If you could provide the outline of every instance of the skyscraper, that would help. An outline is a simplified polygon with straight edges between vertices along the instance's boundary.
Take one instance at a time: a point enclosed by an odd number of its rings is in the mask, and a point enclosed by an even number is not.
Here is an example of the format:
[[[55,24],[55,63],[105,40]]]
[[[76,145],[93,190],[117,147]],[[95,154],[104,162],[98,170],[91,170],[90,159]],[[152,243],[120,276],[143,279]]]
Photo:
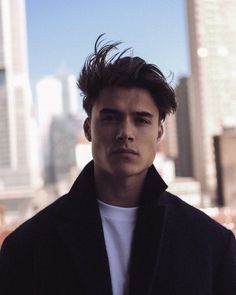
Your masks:
[[[49,75],[39,80],[36,86],[38,118],[39,131],[40,129],[41,152],[44,178],[47,183],[53,182],[58,180],[62,174],[69,170],[69,168],[76,162],[75,155],[75,149],[77,142],[76,138],[80,134],[81,128],[81,122],[78,117],[78,99],[76,81],[75,76],[62,73],[59,75]]]
[[[78,93],[77,80],[75,76],[71,74],[65,74],[61,73],[63,74],[58,75],[58,79],[59,79],[62,85],[63,97],[63,111],[64,115],[69,115],[73,114],[78,115],[79,108],[78,99]]]
[[[235,154],[236,146],[236,130],[225,130],[222,134],[214,137],[214,143],[216,158],[217,182],[217,196],[218,204],[222,206],[223,205],[231,207],[235,207],[236,203],[236,181],[235,183],[236,175],[236,157],[231,155]]]
[[[37,138],[34,129],[34,123],[32,115],[31,92],[29,83],[27,57],[26,30],[25,0],[0,0],[0,194],[6,190],[19,187],[32,188],[40,184],[38,165],[36,144]]]
[[[56,183],[64,179],[69,175],[72,169],[77,166],[76,149],[83,130],[82,126],[82,122],[79,116],[73,115],[66,115],[68,116],[55,117],[53,118],[50,126],[49,135],[49,156],[47,182],[52,183]]]
[[[53,116],[59,116],[63,114],[63,92],[62,85],[59,79],[52,75],[48,75],[39,80],[36,85],[37,106],[38,122],[41,134],[43,133],[47,136]]]
[[[190,121],[189,104],[188,77],[180,77],[178,84],[175,89],[176,94],[178,102],[178,107],[176,115],[177,137],[178,151],[178,155],[175,160],[176,175],[180,177],[193,177],[192,164],[192,157],[191,128]]]
[[[216,186],[216,175],[215,160],[213,144],[213,136],[221,133],[223,127],[230,124],[236,124],[236,0],[187,0],[188,29],[189,33],[190,63],[191,68],[190,89],[190,99],[193,157],[193,162],[194,176],[200,181],[204,193],[214,193]]]

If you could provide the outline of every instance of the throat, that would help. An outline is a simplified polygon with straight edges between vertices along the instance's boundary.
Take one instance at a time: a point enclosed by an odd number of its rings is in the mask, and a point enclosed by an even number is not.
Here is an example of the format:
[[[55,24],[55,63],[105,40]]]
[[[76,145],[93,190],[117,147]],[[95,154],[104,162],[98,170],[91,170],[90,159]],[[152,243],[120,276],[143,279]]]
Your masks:
[[[139,179],[131,177],[126,178],[116,179],[113,177],[104,176],[95,174],[95,182],[99,200],[103,201],[103,202],[114,206],[125,207],[137,207],[139,204],[141,194],[145,177],[139,178]]]

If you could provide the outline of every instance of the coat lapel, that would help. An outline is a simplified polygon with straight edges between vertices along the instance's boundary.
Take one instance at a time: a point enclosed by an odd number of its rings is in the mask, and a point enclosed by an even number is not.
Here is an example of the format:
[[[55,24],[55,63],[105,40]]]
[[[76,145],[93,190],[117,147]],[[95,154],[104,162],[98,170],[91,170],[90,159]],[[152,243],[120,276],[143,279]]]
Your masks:
[[[130,264],[130,295],[139,294],[150,294],[149,291],[151,287],[153,276],[156,275],[156,270],[158,266],[159,258],[160,254],[160,245],[162,237],[162,233],[163,221],[165,213],[165,209],[163,207],[159,207],[155,212],[151,212],[147,217],[147,215],[139,216],[134,236],[132,254]]]
[[[86,294],[107,295],[111,295],[112,293],[111,283],[108,260],[105,245],[101,219],[96,199],[96,195],[91,164],[89,164],[77,179],[64,203],[59,209],[59,213],[61,217],[57,227],[59,235],[68,249],[78,273],[78,280],[84,282],[86,289]]]
[[[138,217],[133,239],[131,260],[130,261],[130,295],[141,294],[156,294],[157,291],[166,290],[166,293],[159,292],[159,294],[170,294],[168,290],[172,287],[168,282],[168,277],[170,273],[171,263],[168,257],[168,249],[167,251],[169,235],[166,235],[169,229],[168,221],[169,207],[164,203],[162,203],[162,195],[167,186],[153,167],[152,166],[149,170],[144,188],[138,213]],[[168,272],[167,274],[166,267],[168,267]],[[164,286],[161,282],[165,282]],[[167,257],[165,254],[166,251]]]
[[[58,212],[60,219],[57,227],[59,235],[68,249],[78,273],[78,279],[84,282],[87,294],[106,295],[111,295],[112,291],[108,259],[106,251],[101,219],[96,199],[96,192],[94,182],[93,167],[93,163],[90,163],[79,176]],[[138,212],[138,217],[134,233],[130,262],[130,273],[129,295],[146,294],[156,294],[153,290],[166,291],[159,294],[173,294],[169,291],[173,288],[169,282],[171,265],[171,246],[170,242],[171,230],[167,216],[169,213],[168,206],[161,202],[162,194],[167,187],[158,174],[153,166],[148,172],[141,199],[140,206]]]
[[[156,248],[152,247],[153,253],[156,251],[156,256],[153,254],[155,261],[153,264],[153,270],[152,268],[151,278],[149,282],[148,291],[146,294],[150,295],[158,293],[161,295],[178,295],[174,291],[174,283],[175,285],[174,276],[174,272],[173,263],[176,252],[175,245],[173,237],[176,235],[173,222],[171,217],[172,213],[172,209],[166,204],[161,206],[164,211],[158,222],[160,222],[160,227],[158,227],[160,231],[158,236],[156,238]]]

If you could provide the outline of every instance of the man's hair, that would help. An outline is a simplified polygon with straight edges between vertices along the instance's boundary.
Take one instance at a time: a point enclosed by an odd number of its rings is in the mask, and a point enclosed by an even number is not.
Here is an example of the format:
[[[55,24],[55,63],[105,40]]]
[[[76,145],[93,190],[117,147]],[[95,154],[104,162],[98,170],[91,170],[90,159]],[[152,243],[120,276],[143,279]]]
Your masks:
[[[129,48],[121,52],[116,52],[115,54],[111,55],[112,50],[117,50],[117,46],[121,44],[121,42],[110,42],[106,43],[101,39],[103,35],[100,35],[96,41],[94,51],[94,53],[88,56],[80,74],[77,84],[82,92],[83,98],[83,107],[88,115],[91,115],[92,108],[94,103],[102,90],[107,87],[123,87],[127,88],[138,87],[148,90],[160,112],[160,120],[164,121],[167,114],[173,113],[176,111],[177,105],[174,90],[168,83],[165,77],[158,67],[155,65],[147,63],[139,57],[123,56],[129,49]]]

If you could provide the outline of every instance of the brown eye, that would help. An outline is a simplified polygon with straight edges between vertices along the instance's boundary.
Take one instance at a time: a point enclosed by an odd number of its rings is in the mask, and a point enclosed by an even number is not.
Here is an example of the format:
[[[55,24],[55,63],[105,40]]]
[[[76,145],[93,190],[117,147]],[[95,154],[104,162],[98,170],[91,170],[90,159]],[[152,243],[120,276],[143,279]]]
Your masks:
[[[149,120],[146,118],[140,117],[136,117],[135,120],[136,123],[145,125],[146,124],[150,124],[150,120]]]
[[[117,122],[118,120],[117,116],[111,115],[106,115],[102,117],[101,120],[102,122],[107,123]]]

